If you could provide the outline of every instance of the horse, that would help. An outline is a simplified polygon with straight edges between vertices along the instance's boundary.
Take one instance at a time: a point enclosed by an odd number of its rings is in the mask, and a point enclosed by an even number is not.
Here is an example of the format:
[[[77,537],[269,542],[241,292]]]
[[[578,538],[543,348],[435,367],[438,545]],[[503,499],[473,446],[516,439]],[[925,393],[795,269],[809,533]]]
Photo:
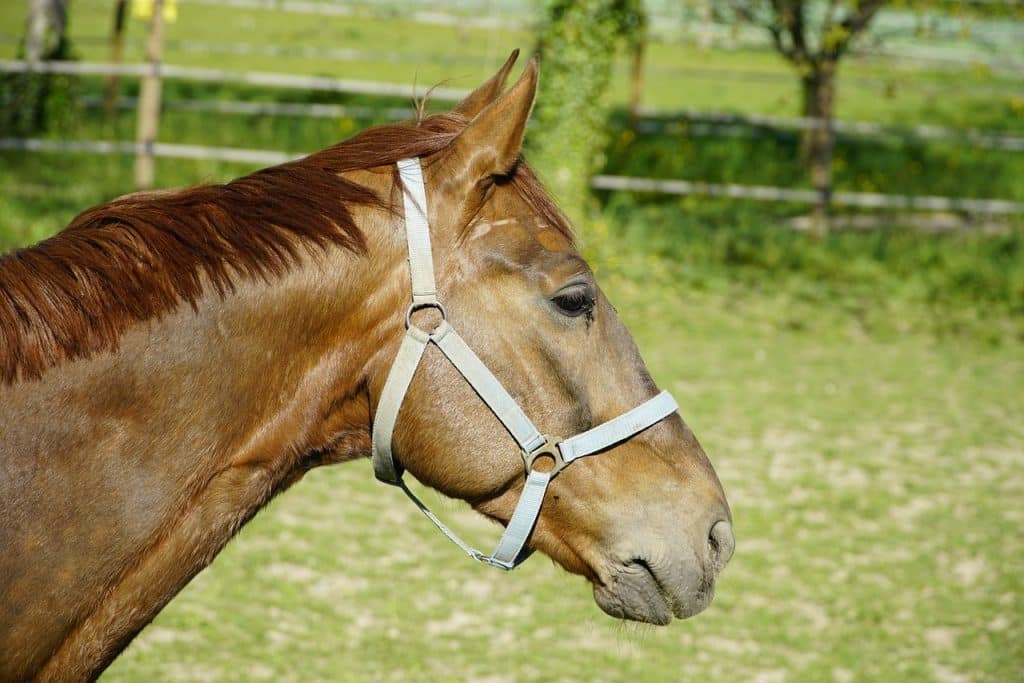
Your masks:
[[[734,551],[731,512],[714,468],[670,399],[659,393],[634,343],[575,247],[573,230],[520,153],[540,74],[535,56],[512,87],[505,87],[518,52],[451,111],[375,128],[305,158],[255,172],[226,184],[127,195],[79,214],[66,229],[45,241],[0,257],[0,680],[93,680],[263,505],[314,467],[372,457],[380,478],[400,485],[403,471],[506,527],[502,552],[470,555],[507,570],[536,548],[569,572],[589,579],[597,606],[613,617],[657,624],[695,615],[711,603],[716,578]],[[422,293],[424,257],[435,292]],[[410,370],[402,347],[420,344]]]

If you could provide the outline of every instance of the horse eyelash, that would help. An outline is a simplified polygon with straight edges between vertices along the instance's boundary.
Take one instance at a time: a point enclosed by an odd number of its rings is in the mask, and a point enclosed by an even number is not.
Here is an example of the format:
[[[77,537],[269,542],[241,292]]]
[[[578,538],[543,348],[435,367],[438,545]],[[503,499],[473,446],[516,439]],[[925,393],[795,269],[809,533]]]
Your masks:
[[[554,299],[555,302],[563,312],[572,315],[586,315],[589,322],[593,320],[593,310],[595,303],[594,299],[586,292],[577,290],[558,295]],[[561,305],[564,302],[569,305]]]

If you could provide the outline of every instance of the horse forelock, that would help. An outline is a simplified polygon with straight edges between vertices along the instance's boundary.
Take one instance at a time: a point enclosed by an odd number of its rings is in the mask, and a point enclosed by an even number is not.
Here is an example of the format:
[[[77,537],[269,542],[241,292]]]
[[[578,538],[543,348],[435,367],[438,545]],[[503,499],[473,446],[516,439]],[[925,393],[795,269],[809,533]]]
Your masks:
[[[363,255],[367,244],[351,210],[361,206],[399,212],[395,193],[386,194],[342,177],[345,172],[394,164],[400,158],[428,156],[444,149],[467,123],[458,114],[441,114],[412,123],[376,127],[303,159],[264,169],[225,184],[199,186],[179,191],[127,195],[81,213],[65,230],[39,244],[0,256],[0,383],[38,378],[48,369],[67,361],[117,349],[120,337],[132,324],[161,316],[186,303],[194,307],[210,286],[221,297],[232,291],[238,278],[272,280],[298,264],[301,249],[335,246]],[[526,202],[549,223],[570,234],[569,225],[527,165],[519,163],[510,180]]]

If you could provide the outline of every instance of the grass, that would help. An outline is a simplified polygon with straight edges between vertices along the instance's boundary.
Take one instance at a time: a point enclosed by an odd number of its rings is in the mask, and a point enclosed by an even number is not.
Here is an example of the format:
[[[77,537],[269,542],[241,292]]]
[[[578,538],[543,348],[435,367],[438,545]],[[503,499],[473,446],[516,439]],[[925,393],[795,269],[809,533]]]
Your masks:
[[[731,128],[735,136],[720,137],[702,132],[703,125],[670,120],[658,132],[637,134],[626,124],[624,115],[618,112],[612,117],[611,127],[617,134],[607,151],[605,172],[622,175],[789,187],[810,187],[808,175],[800,159],[799,136],[796,132],[773,130],[751,125]],[[1024,155],[1019,151],[977,148],[955,141],[925,141],[908,136],[877,139],[839,136],[836,142],[833,166],[833,183],[836,191],[866,192],[903,195],[930,195],[971,198],[997,198],[1024,202]]]
[[[210,567],[175,600],[107,672],[106,680],[480,681],[773,680],[1005,681],[1024,674],[1024,540],[1024,434],[1020,388],[1024,373],[1019,307],[983,289],[930,304],[913,293],[923,275],[899,270],[959,256],[976,271],[1002,251],[1009,264],[995,272],[1020,273],[1019,236],[1004,241],[891,233],[880,256],[879,235],[846,235],[815,245],[788,231],[727,230],[709,209],[691,211],[693,224],[657,222],[686,207],[609,208],[587,234],[585,248],[606,290],[636,337],[659,384],[674,392],[717,467],[733,506],[739,547],[708,613],[664,629],[623,625],[600,614],[585,584],[538,558],[511,574],[490,571],[463,558],[397,491],[375,483],[366,461],[314,472],[258,516]],[[121,191],[131,176],[127,159],[109,165],[88,157],[10,156],[0,171],[0,233],[8,244],[29,242],[62,226],[77,210]],[[231,176],[239,167],[170,161],[160,167],[170,182]],[[492,544],[498,531],[458,504],[441,502],[439,507],[484,548]],[[943,332],[933,321],[950,316],[979,316],[975,324]],[[951,270],[948,263],[933,268],[935,278]],[[676,237],[657,236],[669,226]]]
[[[638,342],[659,385],[673,391],[720,473],[734,512],[738,549],[706,614],[664,629],[623,625],[599,613],[584,582],[537,558],[509,575],[474,565],[442,537],[399,492],[374,482],[367,462],[316,471],[262,512],[114,663],[104,680],[479,681],[885,681],[992,682],[1024,679],[1024,398],[1024,227],[1011,223],[1002,235],[926,235],[896,228],[813,241],[782,227],[800,207],[621,195],[600,196],[594,222],[583,229],[583,250]],[[455,85],[468,88],[515,46],[530,46],[528,34],[435,28],[413,31],[412,24],[219,10],[184,4],[168,38],[217,41],[229,26],[249,42],[375,48],[388,44],[463,60],[419,70],[420,84],[458,75]],[[841,83],[840,116],[898,123],[920,122],[1024,131],[1022,81],[974,71],[957,74],[959,88],[948,88],[946,75],[865,61],[850,63]],[[63,227],[78,211],[131,190],[131,159],[0,153],[0,251],[40,240]],[[840,189],[1024,198],[1022,156],[941,144],[840,143]],[[654,46],[646,97],[650,104],[792,115],[795,93],[785,65],[760,52],[706,52],[682,46]],[[801,185],[791,137],[717,140],[670,131],[663,136],[617,137],[606,154],[609,171],[735,182]],[[303,151],[330,144],[375,121],[358,118],[314,121],[164,112],[165,141]],[[410,62],[320,63],[298,58],[262,59],[225,56],[217,66],[412,81]],[[170,82],[164,97],[368,103],[361,98]],[[246,167],[212,162],[160,160],[157,182],[166,187],[233,178]],[[88,110],[62,135],[130,139],[135,128],[130,114],[110,127]],[[490,547],[498,531],[460,505],[440,500],[438,507],[481,546]],[[71,19],[77,36],[105,34],[108,3],[80,0]],[[0,6],[4,25],[22,26],[24,2]],[[170,62],[210,65],[210,57],[171,52]],[[81,40],[82,58],[102,59],[106,49]],[[624,100],[625,79],[617,79],[612,98]],[[726,76],[739,71],[763,74],[754,79]]]
[[[807,330],[788,329],[786,303],[765,295],[731,296],[650,288],[642,281],[611,276],[604,282],[662,386],[674,391],[717,466],[733,508],[740,549],[721,580],[716,601],[704,616],[663,629],[623,626],[598,613],[585,585],[538,558],[508,576],[474,565],[439,535],[397,491],[375,484],[365,461],[314,473],[258,517],[211,567],[187,588],[109,671],[107,680],[477,680],[481,681],[842,680],[1015,681],[1024,670],[1024,588],[1021,570],[1024,493],[1020,386],[1024,365],[1020,347],[994,349],[962,339],[952,345],[915,333],[888,342],[872,339],[827,310]],[[477,535],[497,533],[463,509],[446,505],[446,514]]]
[[[694,198],[637,205],[627,196],[610,197],[602,215],[591,227],[591,255],[635,279],[711,292],[749,292],[791,301],[785,318],[793,329],[800,329],[822,309],[839,310],[868,334],[890,340],[915,329],[941,336],[967,335],[991,343],[1024,341],[1024,226],[1018,226],[996,236],[963,231],[944,235],[923,234],[916,230],[893,228],[864,232],[836,232],[820,242],[778,225],[793,207],[777,206],[772,211],[756,203],[705,201]]]

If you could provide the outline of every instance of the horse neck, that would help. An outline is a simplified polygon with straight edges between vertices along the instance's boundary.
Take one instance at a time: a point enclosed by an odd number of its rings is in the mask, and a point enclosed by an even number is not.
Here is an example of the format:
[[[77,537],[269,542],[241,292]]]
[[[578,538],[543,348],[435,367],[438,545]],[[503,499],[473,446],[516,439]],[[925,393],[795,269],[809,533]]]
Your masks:
[[[134,326],[121,340],[118,351],[52,370],[40,381],[0,388],[0,423],[21,425],[0,442],[0,466],[31,460],[22,477],[0,478],[0,517],[26,520],[21,526],[0,530],[0,548],[33,547],[33,553],[0,552],[0,574],[11,580],[0,591],[0,626],[0,652],[21,652],[20,661],[0,660],[0,680],[38,673],[44,678],[90,677],[105,667],[180,589],[214,557],[235,532],[273,496],[315,465],[350,459],[369,452],[368,368],[383,359],[382,341],[400,317],[402,289],[392,272],[402,263],[398,245],[386,234],[368,234],[371,258],[336,250],[305,255],[302,264],[274,283],[246,282],[224,300],[212,293],[200,300],[196,312],[185,305],[163,319]],[[14,619],[48,595],[61,595],[63,602],[34,623]],[[4,501],[16,501],[19,510],[4,510]]]

